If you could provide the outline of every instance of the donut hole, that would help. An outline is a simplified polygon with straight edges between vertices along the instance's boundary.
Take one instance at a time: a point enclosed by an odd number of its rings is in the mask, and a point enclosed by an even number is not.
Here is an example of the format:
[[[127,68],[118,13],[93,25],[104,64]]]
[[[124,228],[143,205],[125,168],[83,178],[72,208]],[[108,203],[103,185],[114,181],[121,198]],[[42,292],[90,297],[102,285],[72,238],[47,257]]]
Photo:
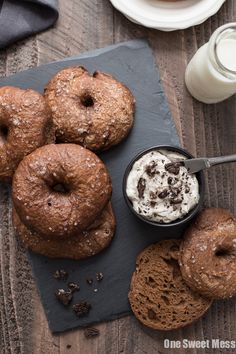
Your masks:
[[[93,97],[89,94],[85,93],[87,94],[82,95],[80,98],[81,103],[84,107],[88,108],[86,107],[92,107],[94,105],[94,101]]]
[[[55,140],[55,144],[61,144],[62,142],[60,137],[56,136]]]
[[[51,188],[54,192],[61,194],[66,194],[70,192],[68,191],[70,191],[68,186],[64,183],[56,183],[52,185]]]
[[[232,249],[228,247],[229,248],[225,247],[220,247],[216,250],[215,255],[216,257],[220,257],[220,258],[232,256]]]
[[[4,142],[7,140],[9,130],[7,126],[5,125],[0,125],[0,139],[3,143]]]

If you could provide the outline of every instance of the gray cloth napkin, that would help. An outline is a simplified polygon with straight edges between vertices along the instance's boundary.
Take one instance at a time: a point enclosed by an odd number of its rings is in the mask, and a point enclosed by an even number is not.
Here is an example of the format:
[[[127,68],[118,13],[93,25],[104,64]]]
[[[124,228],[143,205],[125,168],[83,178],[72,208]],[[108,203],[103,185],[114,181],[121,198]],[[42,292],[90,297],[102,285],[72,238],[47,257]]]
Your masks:
[[[9,45],[18,40],[46,29],[54,24],[58,17],[58,0],[0,0],[0,49],[5,47]]]

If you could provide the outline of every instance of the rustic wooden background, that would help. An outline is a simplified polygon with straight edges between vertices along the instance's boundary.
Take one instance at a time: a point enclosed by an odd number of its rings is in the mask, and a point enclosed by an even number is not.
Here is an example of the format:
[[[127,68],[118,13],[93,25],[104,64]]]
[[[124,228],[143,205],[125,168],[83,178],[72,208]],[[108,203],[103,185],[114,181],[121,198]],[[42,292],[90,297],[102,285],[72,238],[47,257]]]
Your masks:
[[[208,106],[199,103],[192,99],[186,91],[183,80],[186,65],[197,48],[207,41],[211,34],[218,26],[234,20],[236,15],[236,1],[228,0],[217,14],[201,25],[186,30],[169,33],[146,29],[130,22],[113,8],[108,0],[60,0],[60,18],[55,28],[16,44],[5,50],[0,52],[0,75],[4,76],[45,63],[81,53],[87,50],[101,47],[114,43],[135,38],[148,38],[154,51],[170,106],[184,147],[196,155],[207,156],[236,153],[236,102],[235,97],[220,104]],[[88,340],[84,338],[83,331],[78,330],[58,336],[51,336],[28,262],[23,249],[16,242],[10,225],[11,209],[9,188],[0,185],[0,349],[0,353],[43,354],[65,353],[82,354],[141,354],[182,353],[213,353],[210,349],[185,351],[181,350],[163,350],[163,340],[166,338],[178,340],[185,338],[192,339],[206,339],[219,338],[225,340],[236,340],[236,300],[215,302],[207,314],[194,325],[181,330],[166,333],[150,331],[142,327],[132,316],[97,326],[101,332],[100,337]],[[225,207],[236,213],[236,164],[231,164],[212,169],[206,176],[207,184],[206,205]],[[219,350],[214,353],[226,353],[225,350]],[[236,353],[232,348],[227,353]]]

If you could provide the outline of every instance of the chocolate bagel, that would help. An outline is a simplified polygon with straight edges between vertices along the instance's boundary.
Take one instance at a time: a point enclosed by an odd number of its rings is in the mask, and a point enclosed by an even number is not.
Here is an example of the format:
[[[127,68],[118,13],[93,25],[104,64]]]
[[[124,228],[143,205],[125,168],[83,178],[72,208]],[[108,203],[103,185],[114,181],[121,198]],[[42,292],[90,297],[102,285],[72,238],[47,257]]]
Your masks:
[[[91,150],[96,151],[105,150],[117,144],[127,136],[133,124],[134,104],[135,101],[133,95],[127,87],[108,74],[96,71],[91,76],[86,69],[82,67],[71,67],[62,70],[53,77],[48,84],[45,90],[45,98],[52,111],[53,120],[55,125],[57,142],[62,143],[74,143],[79,144]]]
[[[102,210],[102,214],[90,225],[88,229],[79,233],[73,237],[61,240],[58,240],[42,237],[38,234],[32,231],[23,224],[14,208],[13,211],[13,225],[16,232],[26,248],[30,249],[35,252],[53,258],[69,258],[78,260],[92,256],[100,252],[109,245],[113,237],[115,229],[115,217],[110,203]]]
[[[112,190],[110,178],[106,168],[102,161],[92,152],[78,145],[72,144],[61,144],[57,145],[51,144],[42,147],[36,150],[21,161],[14,175],[12,191],[14,207],[22,223],[31,230],[46,238],[64,238],[75,236],[82,231],[89,227],[100,214],[110,199]]]
[[[185,282],[193,289],[203,295],[210,298],[221,299],[231,297],[236,295],[236,217],[226,210],[214,208],[204,209],[195,222],[187,231],[184,236],[184,240],[181,247],[180,268]]]
[[[38,93],[32,90],[24,90],[14,87],[2,87],[0,90],[0,179],[4,181],[11,181],[13,174],[19,163],[24,157],[39,147],[54,142],[55,138],[50,110],[42,96]]]

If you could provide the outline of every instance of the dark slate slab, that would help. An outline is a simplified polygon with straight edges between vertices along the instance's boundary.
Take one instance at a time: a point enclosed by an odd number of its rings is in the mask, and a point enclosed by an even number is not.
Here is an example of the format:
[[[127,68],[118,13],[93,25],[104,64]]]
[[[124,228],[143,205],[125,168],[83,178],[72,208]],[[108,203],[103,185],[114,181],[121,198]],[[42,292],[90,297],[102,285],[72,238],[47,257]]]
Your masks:
[[[169,110],[153,55],[146,41],[142,40],[135,40],[87,53],[78,57],[71,58],[49,64],[22,72],[10,77],[1,79],[0,86],[13,85],[25,88],[32,88],[41,92],[49,79],[54,74],[61,68],[74,65],[84,65],[91,73],[97,69],[111,73],[131,89],[136,98],[136,112],[134,128],[125,142],[105,153],[100,154],[106,164],[111,175],[113,184],[113,195],[112,200],[117,220],[117,230],[113,241],[109,248],[98,255],[83,261],[75,261],[59,259],[51,259],[31,253],[29,255],[35,277],[49,324],[51,332],[60,332],[77,327],[83,327],[97,322],[111,320],[131,313],[127,297],[131,275],[134,270],[136,255],[148,245],[161,239],[172,236],[169,232],[162,234],[154,228],[143,223],[135,218],[128,209],[124,201],[122,193],[122,180],[125,169],[132,157],[144,149],[154,145],[163,144],[179,144],[177,133]],[[69,281],[79,281],[81,288],[80,292],[75,293],[73,303],[83,299],[88,301],[93,305],[89,316],[80,319],[75,316],[71,307],[65,308],[54,298],[55,289],[66,287],[66,283],[54,279],[52,275],[54,271],[63,268],[69,272]],[[100,283],[95,282],[91,285],[86,284],[86,278],[91,277],[95,278],[96,271],[104,273],[104,278]],[[175,232],[174,236],[180,236]]]

